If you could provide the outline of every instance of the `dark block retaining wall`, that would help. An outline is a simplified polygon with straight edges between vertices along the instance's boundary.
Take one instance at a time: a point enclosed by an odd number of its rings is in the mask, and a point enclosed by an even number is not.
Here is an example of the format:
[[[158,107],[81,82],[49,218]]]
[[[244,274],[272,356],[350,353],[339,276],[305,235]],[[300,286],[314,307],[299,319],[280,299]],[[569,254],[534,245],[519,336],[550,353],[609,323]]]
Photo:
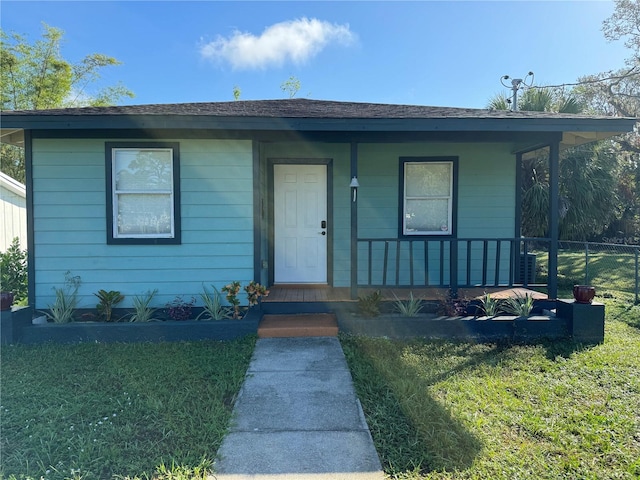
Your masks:
[[[476,318],[472,316],[460,317],[445,317],[429,314],[419,317],[401,317],[397,315],[384,314],[374,318],[364,318],[354,315],[353,304],[332,304],[332,310],[336,314],[340,331],[354,334],[397,338],[418,337],[482,341],[534,342],[542,338],[557,339],[571,338],[582,343],[601,343],[604,339],[604,305],[599,303],[587,304],[578,304],[571,300],[558,300],[556,317],[537,315],[526,318],[510,317]],[[33,344],[42,343],[115,342],[142,342],[214,340],[230,340],[250,334],[256,334],[260,320],[265,312],[258,309],[251,309],[243,320],[205,321],[165,321],[142,323],[73,322],[66,324],[55,324],[31,325],[32,309],[27,307],[10,312],[2,311],[0,329],[2,343],[20,343]],[[555,304],[547,305],[555,309]]]
[[[256,334],[259,321],[263,313],[257,310],[250,310],[242,320],[170,321],[159,321],[140,323],[75,322],[64,324],[51,323],[36,325],[31,324],[31,315],[29,311],[28,324],[22,323],[12,331],[13,339],[5,338],[3,327],[3,343],[14,343],[35,344],[51,342],[58,343],[101,342],[107,343],[118,342],[164,342],[209,340],[230,340],[250,334]],[[9,319],[12,315],[7,315],[3,312],[3,325],[5,316]]]
[[[415,317],[386,317],[364,318],[358,317],[348,314],[338,315],[340,330],[351,334],[397,338],[419,337],[483,341],[515,341],[519,342],[534,341],[540,338],[568,338],[567,319],[543,317],[539,316],[526,318],[504,316],[486,319],[470,317],[441,317],[430,315]]]
[[[10,310],[0,311],[0,344],[11,344],[19,341],[24,328],[29,328],[31,326],[33,311],[30,307],[20,307],[12,311]]]

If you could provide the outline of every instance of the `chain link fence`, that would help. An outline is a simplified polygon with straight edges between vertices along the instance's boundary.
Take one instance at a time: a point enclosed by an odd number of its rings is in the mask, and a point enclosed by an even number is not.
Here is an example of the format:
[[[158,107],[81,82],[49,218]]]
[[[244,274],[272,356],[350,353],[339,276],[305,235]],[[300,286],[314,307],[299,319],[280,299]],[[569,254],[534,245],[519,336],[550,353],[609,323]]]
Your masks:
[[[574,284],[583,284],[595,286],[599,291],[616,291],[634,294],[636,304],[640,299],[640,276],[639,271],[640,245],[633,245],[568,241],[560,241],[559,245],[558,264],[558,287],[562,290],[571,290]],[[538,252],[539,264],[544,271],[546,265],[546,252]]]

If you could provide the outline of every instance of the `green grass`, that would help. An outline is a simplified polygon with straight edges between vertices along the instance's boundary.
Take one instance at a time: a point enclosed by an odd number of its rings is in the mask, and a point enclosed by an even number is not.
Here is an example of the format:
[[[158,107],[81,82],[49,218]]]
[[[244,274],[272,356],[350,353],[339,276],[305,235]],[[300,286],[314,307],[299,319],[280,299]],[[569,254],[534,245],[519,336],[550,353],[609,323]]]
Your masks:
[[[585,276],[586,262],[584,251],[580,252],[560,251],[558,257],[558,283],[561,288],[570,289],[575,284],[587,284],[595,286],[600,291],[613,291],[633,293],[635,288],[635,256],[631,253],[624,253],[611,251],[601,252],[589,251],[588,278]],[[538,266],[543,272],[547,272],[547,252],[538,252],[536,261]],[[546,281],[546,273],[537,276],[537,281]]]
[[[640,479],[640,308],[625,298],[606,299],[606,339],[603,345],[583,346],[568,342],[543,343],[531,346],[459,343],[443,341],[399,341],[344,336],[342,341],[378,452],[388,478],[421,479]],[[229,422],[234,398],[241,385],[256,339],[248,338],[240,341],[155,344],[98,344],[1,347],[0,448],[0,478],[65,479],[205,479]]]
[[[1,353],[2,368],[0,409],[2,430],[0,478],[93,479],[128,478],[182,479],[205,478],[228,425],[234,399],[242,383],[255,341],[254,337],[236,341],[148,344],[94,344],[30,346],[3,346]]]
[[[609,299],[607,303],[606,339],[603,345],[585,346],[568,342],[542,343],[535,345],[475,344],[420,340],[402,341],[342,336],[343,346],[352,371],[356,388],[386,473],[389,478],[420,479],[640,479],[640,307],[632,305],[629,300]]]

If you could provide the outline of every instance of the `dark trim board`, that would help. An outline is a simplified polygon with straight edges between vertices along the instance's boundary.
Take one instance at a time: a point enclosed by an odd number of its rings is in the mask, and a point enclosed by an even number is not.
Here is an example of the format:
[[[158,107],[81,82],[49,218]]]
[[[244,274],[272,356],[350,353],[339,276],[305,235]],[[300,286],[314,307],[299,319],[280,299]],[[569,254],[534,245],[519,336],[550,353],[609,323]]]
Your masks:
[[[28,295],[28,305],[36,305],[36,273],[35,256],[36,250],[34,232],[35,232],[34,211],[33,164],[33,155],[32,132],[28,130],[24,134],[25,166],[26,188],[26,211],[27,233],[27,253]]]
[[[52,139],[66,138],[85,139],[125,140],[130,139],[150,140],[229,139],[233,140],[278,141],[317,141],[333,143],[397,143],[420,142],[482,143],[509,142],[514,144],[514,150],[524,153],[545,147],[551,142],[562,140],[562,133],[554,132],[488,131],[389,131],[310,131],[272,130],[206,129],[192,129],[180,128],[170,129],[165,126],[157,128],[142,128],[138,126],[130,129],[117,128],[75,129],[54,129],[32,130],[33,138]]]
[[[355,198],[351,197],[350,216],[350,296],[354,301],[357,297],[358,271],[358,201],[357,192],[353,190],[352,194]],[[358,142],[351,142],[350,147],[350,178],[357,178],[358,174]]]
[[[404,118],[385,116],[374,118],[360,118],[342,115],[315,117],[289,117],[284,113],[265,116],[244,116],[203,114],[199,115],[167,113],[161,114],[88,114],[66,113],[59,113],[3,112],[3,127],[45,130],[100,129],[194,129],[266,131],[288,130],[292,131],[381,132],[419,131],[446,132],[558,132],[571,131],[620,132],[631,131],[636,119],[624,118],[606,118],[567,116],[525,116],[519,113],[505,112],[503,117],[499,112],[484,116],[451,116],[435,115],[427,117],[428,113]]]
[[[548,294],[551,299],[557,297],[558,289],[558,258],[559,218],[559,143],[553,143],[549,145],[549,190],[548,237],[551,239],[549,247],[548,262]]]
[[[263,214],[263,199],[261,193],[260,156],[261,143],[254,140],[252,144],[253,200],[253,222],[254,262],[254,281],[258,283],[262,283],[261,274],[261,247],[262,245],[261,238]]]
[[[137,141],[135,142],[105,142],[105,170],[106,212],[106,243],[110,245],[174,245],[181,244],[181,202],[180,187],[181,183],[180,170],[180,144],[176,142],[157,142]],[[117,148],[138,148],[142,149],[167,148],[172,150],[173,213],[174,229],[174,236],[170,238],[118,238],[113,235],[114,227],[113,221],[114,215],[113,206],[113,162],[112,151]]]
[[[514,235],[516,238],[521,236],[522,228],[522,197],[523,175],[524,175],[523,168],[523,154],[519,152],[516,156],[515,192],[515,216]]]
[[[409,157],[404,156],[399,158],[398,191],[398,239],[412,239],[431,238],[435,239],[442,238],[448,239],[457,237],[458,198],[458,164],[459,157],[455,156],[431,156]],[[405,163],[422,162],[426,163],[437,162],[451,162],[453,167],[452,192],[452,219],[451,232],[445,235],[435,235],[431,234],[419,235],[408,235],[404,234],[403,224],[404,212],[404,173]]]

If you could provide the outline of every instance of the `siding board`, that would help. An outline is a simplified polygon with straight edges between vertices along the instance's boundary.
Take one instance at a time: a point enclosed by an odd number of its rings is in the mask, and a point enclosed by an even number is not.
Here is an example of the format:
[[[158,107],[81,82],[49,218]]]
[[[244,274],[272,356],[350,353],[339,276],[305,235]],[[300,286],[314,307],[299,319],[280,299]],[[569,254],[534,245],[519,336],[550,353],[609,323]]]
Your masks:
[[[27,243],[26,203],[24,186],[7,176],[5,181],[5,178],[0,179],[0,251],[6,251],[16,237],[19,239],[21,249],[27,249]]]

